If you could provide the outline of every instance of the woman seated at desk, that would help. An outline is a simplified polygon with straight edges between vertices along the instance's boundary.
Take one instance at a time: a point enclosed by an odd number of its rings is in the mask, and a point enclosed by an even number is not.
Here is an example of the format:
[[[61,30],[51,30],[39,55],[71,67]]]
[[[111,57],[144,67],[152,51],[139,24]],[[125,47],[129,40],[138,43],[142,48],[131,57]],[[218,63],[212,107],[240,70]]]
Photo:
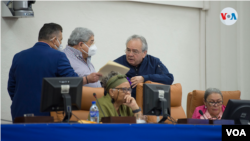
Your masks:
[[[96,104],[99,110],[99,120],[101,121],[102,116],[103,117],[118,116],[136,116],[136,115],[141,113],[141,109],[138,105],[135,100],[131,95],[132,90],[129,82],[126,76],[127,75],[121,75],[116,72],[111,71],[107,76],[102,79],[103,86],[105,90],[105,92],[104,96],[98,99],[99,105],[98,103]],[[102,114],[101,107],[103,111],[103,113]],[[90,116],[87,118],[90,119]]]
[[[208,119],[212,120],[221,119],[223,113],[226,107],[223,104],[223,98],[222,94],[220,90],[216,88],[208,88],[205,92],[203,101],[204,103],[204,105],[196,107],[196,108],[193,114],[192,118],[195,119]],[[199,112],[200,109],[202,111],[204,116],[202,116]]]

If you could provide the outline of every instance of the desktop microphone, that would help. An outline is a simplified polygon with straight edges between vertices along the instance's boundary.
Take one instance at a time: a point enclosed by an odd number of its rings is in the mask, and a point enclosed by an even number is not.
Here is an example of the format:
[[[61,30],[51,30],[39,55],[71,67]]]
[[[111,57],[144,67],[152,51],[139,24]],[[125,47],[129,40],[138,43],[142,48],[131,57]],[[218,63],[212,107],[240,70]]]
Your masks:
[[[106,117],[101,107],[101,105],[100,105],[96,96],[96,93],[93,93],[94,98],[95,97],[98,104],[104,116],[105,117]]]
[[[199,112],[204,118],[205,119],[206,119],[202,111],[200,109]]]

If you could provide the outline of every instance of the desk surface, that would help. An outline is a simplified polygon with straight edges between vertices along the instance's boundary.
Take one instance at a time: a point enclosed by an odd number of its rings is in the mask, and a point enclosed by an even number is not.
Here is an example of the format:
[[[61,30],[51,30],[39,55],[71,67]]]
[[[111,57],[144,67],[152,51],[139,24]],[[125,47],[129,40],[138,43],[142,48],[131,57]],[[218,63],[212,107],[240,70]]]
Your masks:
[[[1,140],[22,140],[51,141],[49,140],[59,141],[68,140],[66,141],[83,140],[87,140],[91,141],[96,140],[100,141],[105,140],[124,140],[129,141],[138,140],[147,141],[162,140],[166,141],[191,140],[193,141],[198,140],[205,140],[209,141],[222,140],[222,125],[188,125],[178,124],[174,125],[170,124],[73,124],[57,123],[52,124],[1,124]]]

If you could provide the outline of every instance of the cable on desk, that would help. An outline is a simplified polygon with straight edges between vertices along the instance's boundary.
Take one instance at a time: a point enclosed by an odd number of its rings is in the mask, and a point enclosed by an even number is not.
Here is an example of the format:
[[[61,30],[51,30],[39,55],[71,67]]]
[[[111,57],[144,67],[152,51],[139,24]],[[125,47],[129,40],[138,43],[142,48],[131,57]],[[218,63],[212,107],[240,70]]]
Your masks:
[[[166,120],[168,120],[174,124],[176,124],[177,123],[173,117],[169,116],[170,117]]]
[[[72,113],[72,115],[73,115],[80,121],[82,122],[80,123],[83,123],[77,116]]]

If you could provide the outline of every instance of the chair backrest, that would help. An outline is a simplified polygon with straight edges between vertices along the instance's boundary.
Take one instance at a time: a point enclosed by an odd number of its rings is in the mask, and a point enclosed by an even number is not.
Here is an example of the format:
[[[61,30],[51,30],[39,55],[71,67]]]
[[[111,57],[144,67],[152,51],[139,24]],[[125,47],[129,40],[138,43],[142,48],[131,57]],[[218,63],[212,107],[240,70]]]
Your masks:
[[[197,107],[205,104],[203,103],[204,95],[205,91],[198,90],[194,90],[193,92],[188,93],[187,100],[187,105],[186,110],[187,114],[187,118],[192,118],[193,113],[196,107]],[[241,92],[238,90],[236,91],[221,91],[223,96],[223,105],[226,106],[228,102],[229,99],[240,99]]]
[[[180,83],[178,83],[170,86],[171,100],[171,117],[175,118],[173,119],[186,118],[186,116],[182,106],[181,107],[182,93],[182,88]],[[137,86],[136,91],[136,100],[139,107],[143,108],[143,83],[139,83]],[[147,122],[150,123],[156,123],[157,121],[156,116],[147,116],[148,118]],[[164,85],[164,84],[148,81],[147,81],[144,83],[157,84]],[[167,121],[165,122],[169,123],[171,122]],[[161,116],[160,118],[162,118]]]
[[[102,98],[100,97],[104,96],[104,88],[100,87],[101,88],[97,88],[87,87],[83,86],[82,91],[81,109],[82,110],[90,111],[89,110],[92,104],[92,101],[96,101],[95,96],[94,98],[93,93],[96,93],[96,97],[98,98]]]

